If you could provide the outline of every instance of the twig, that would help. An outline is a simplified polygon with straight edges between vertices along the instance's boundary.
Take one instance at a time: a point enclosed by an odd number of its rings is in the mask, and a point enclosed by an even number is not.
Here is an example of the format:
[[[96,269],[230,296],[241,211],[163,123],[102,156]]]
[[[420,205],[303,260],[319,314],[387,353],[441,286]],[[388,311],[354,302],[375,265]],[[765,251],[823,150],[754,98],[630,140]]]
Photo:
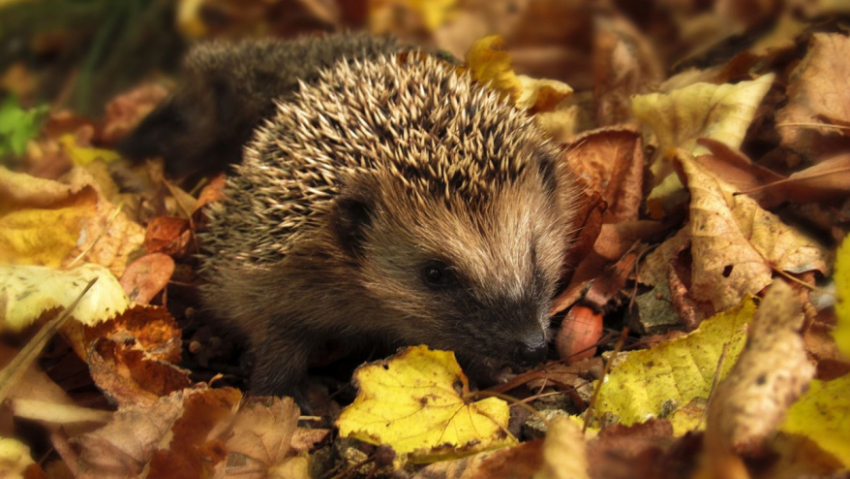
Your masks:
[[[582,432],[586,432],[597,398],[605,379],[608,374],[615,359],[621,350],[624,344],[629,331],[627,327],[623,329],[623,330],[614,350],[611,355],[611,359],[607,361],[602,374],[594,390],[584,415],[584,422]]]
[[[30,341],[24,349],[13,358],[10,362],[0,373],[0,404],[4,401],[12,388],[24,374],[35,360],[45,344],[59,329],[69,317],[84,296],[96,282],[99,277],[94,277],[85,287],[78,297],[57,317],[44,326]]]

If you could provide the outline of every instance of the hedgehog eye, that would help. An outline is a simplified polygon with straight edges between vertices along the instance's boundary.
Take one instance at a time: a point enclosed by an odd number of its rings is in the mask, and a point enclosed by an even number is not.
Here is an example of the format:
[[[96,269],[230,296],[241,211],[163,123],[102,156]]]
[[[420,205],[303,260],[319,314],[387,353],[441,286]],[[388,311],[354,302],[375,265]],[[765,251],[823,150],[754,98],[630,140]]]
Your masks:
[[[449,266],[441,261],[429,261],[421,268],[421,276],[426,285],[433,288],[438,288],[448,286],[453,280],[453,275]]]

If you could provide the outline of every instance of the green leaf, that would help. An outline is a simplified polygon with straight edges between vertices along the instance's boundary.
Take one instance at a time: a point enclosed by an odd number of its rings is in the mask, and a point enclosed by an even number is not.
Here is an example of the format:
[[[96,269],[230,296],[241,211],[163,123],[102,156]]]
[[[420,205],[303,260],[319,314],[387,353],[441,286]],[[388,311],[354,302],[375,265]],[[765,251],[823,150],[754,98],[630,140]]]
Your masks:
[[[26,110],[21,107],[16,97],[8,96],[0,105],[0,157],[9,155],[20,156],[25,153],[27,144],[39,131],[42,122],[49,108],[47,105],[42,105]]]

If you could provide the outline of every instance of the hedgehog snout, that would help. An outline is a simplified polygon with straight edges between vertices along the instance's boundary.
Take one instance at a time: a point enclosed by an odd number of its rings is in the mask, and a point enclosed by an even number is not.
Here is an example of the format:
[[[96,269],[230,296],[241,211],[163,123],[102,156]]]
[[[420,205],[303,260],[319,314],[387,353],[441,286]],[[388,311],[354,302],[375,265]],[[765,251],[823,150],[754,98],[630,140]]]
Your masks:
[[[521,366],[528,367],[536,365],[544,361],[548,353],[548,349],[545,332],[541,327],[537,329],[529,331],[520,337],[514,349],[514,361]]]

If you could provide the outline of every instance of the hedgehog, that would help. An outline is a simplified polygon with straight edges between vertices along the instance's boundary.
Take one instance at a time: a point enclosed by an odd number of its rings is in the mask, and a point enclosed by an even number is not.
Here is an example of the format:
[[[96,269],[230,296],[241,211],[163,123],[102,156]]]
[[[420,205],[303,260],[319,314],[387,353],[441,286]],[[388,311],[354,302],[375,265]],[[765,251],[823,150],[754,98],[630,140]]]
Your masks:
[[[511,364],[530,367],[546,358],[550,303],[562,272],[574,228],[576,185],[572,172],[558,160],[559,152],[527,115],[505,102],[498,94],[442,60],[425,54],[408,54],[337,63],[319,73],[319,79],[278,103],[275,115],[257,130],[234,174],[227,179],[223,199],[209,208],[207,230],[200,236],[205,249],[201,270],[208,282],[202,290],[205,307],[246,334],[253,363],[249,389],[260,394],[296,394],[306,374],[309,356],[328,340],[346,344],[419,345],[454,351],[462,364]]]
[[[274,100],[284,99],[298,89],[300,84],[317,81],[320,70],[331,66],[340,59],[370,59],[382,54],[400,52],[403,46],[394,39],[361,34],[346,33],[321,36],[308,36],[288,41],[273,39],[256,39],[231,42],[221,40],[202,43],[192,49],[184,59],[177,90],[144,119],[135,130],[117,145],[123,157],[136,161],[159,156],[163,157],[168,177],[183,178],[194,174],[211,174],[225,169],[232,164],[241,161],[243,148],[262,119],[271,117],[275,113]]]

